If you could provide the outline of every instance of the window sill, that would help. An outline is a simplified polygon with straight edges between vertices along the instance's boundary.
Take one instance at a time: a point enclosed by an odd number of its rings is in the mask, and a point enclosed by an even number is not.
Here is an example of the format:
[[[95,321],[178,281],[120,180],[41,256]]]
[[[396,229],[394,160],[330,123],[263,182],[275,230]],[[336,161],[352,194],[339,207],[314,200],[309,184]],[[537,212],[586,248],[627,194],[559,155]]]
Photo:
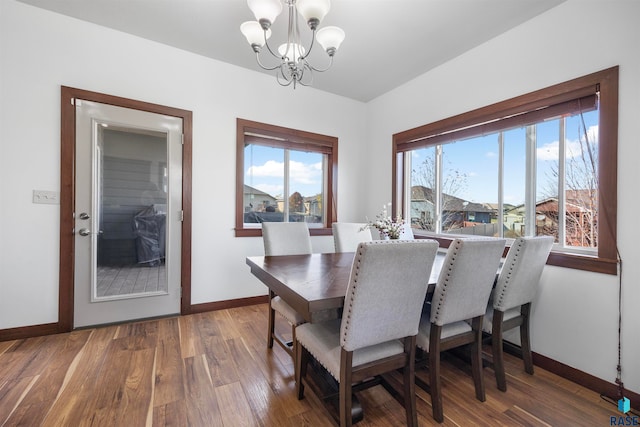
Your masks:
[[[547,265],[562,267],[606,274],[617,275],[618,269],[616,260],[599,257],[595,255],[570,253],[557,251],[552,250],[547,261]],[[444,248],[448,248],[454,237],[433,234],[429,235],[419,235],[415,234],[416,239],[433,239],[439,242],[440,247]],[[504,250],[504,257],[508,251],[509,245]]]
[[[235,228],[235,237],[262,237],[262,228]],[[328,236],[332,235],[332,228],[309,228],[310,236]]]

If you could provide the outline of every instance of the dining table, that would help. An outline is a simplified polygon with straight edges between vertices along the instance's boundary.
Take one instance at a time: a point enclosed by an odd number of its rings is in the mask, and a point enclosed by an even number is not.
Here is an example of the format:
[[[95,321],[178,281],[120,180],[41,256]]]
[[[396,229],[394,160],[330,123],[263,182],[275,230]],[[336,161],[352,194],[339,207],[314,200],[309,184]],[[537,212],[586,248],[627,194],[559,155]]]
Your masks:
[[[341,253],[317,253],[305,255],[263,256],[251,256],[246,258],[246,263],[251,268],[251,273],[264,283],[267,287],[286,302],[309,322],[325,320],[328,313],[335,312],[343,307],[353,260],[355,256],[355,252],[345,252]],[[436,255],[430,276],[428,280],[428,295],[433,292],[446,255],[446,250],[439,250]]]
[[[250,267],[251,273],[266,285],[272,293],[278,295],[309,322],[318,322],[340,317],[346,294],[355,252],[345,252],[341,253],[316,253],[303,255],[251,256],[246,258],[246,264]],[[325,400],[332,416],[337,419],[337,402],[336,398],[337,382],[317,365],[314,377],[315,388],[322,400]],[[445,260],[447,250],[443,247],[437,251],[428,281],[426,301],[430,301]],[[352,397],[352,421],[355,423],[363,418],[363,410],[355,394]],[[382,377],[380,383],[395,397],[401,401],[401,397],[394,386],[391,385]],[[394,291],[391,284],[388,292]]]
[[[251,256],[246,258],[246,263],[251,268],[251,273],[264,283],[272,293],[278,295],[309,322],[317,322],[340,317],[348,285],[355,252],[345,252],[341,253],[317,253],[305,255]],[[317,365],[311,372],[316,393],[325,403],[334,419],[338,419],[337,383],[328,373]],[[428,282],[427,299],[432,294],[445,258],[446,250],[442,249],[437,252]],[[363,411],[358,398],[353,394],[352,399],[352,422],[356,423],[363,418]],[[398,399],[398,393],[383,378],[380,383]]]

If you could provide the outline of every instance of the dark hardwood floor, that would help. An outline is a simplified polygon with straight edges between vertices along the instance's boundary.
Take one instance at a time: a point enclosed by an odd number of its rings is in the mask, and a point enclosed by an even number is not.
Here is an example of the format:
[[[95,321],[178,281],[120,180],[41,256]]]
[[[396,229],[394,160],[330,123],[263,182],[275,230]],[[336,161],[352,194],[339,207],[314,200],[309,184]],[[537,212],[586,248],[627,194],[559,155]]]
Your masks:
[[[271,350],[266,349],[267,311],[266,304],[179,317],[76,331],[69,333],[0,343],[0,426],[330,426],[334,423],[310,391],[301,402],[295,397],[292,360],[278,345]],[[538,368],[534,376],[526,375],[520,360],[508,355],[506,361],[508,392],[497,391],[492,369],[484,368],[487,399],[483,404],[475,399],[472,382],[466,365],[457,358],[447,357],[443,363],[444,425],[471,426],[485,425],[532,426],[610,426],[610,417],[619,415],[615,407],[601,399],[598,394]],[[404,408],[379,385],[358,394],[365,413],[361,426],[396,426],[404,424]],[[429,394],[418,388],[417,408],[420,426],[437,425],[432,418]]]

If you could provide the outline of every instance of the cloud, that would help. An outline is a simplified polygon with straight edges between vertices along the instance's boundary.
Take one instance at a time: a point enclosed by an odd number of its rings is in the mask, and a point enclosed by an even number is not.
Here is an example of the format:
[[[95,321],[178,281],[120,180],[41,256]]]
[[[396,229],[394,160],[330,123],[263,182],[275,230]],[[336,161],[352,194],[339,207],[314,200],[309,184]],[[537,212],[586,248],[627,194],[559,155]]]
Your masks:
[[[485,156],[489,158],[492,158],[497,156],[497,153],[493,152],[489,152],[485,153]]]
[[[309,164],[305,164],[301,162],[291,161],[290,164],[290,175],[292,184],[298,183],[301,184],[316,184],[320,183],[322,176],[322,162],[320,162]]]
[[[296,161],[290,161],[289,166],[290,179],[292,185],[299,184],[308,185],[321,183],[323,170],[321,162],[307,164]],[[284,163],[271,160],[269,160],[262,165],[255,165],[250,167],[246,172],[246,176],[252,176],[255,178],[279,178],[283,179],[284,175]]]
[[[536,155],[538,160],[545,160],[543,161],[553,160],[557,161],[559,157],[559,141],[554,141],[544,145],[536,150]],[[567,158],[582,157],[582,151],[580,143],[578,140],[571,140],[566,142],[566,154]],[[588,128],[587,133],[590,142],[597,145],[598,128],[597,124]]]
[[[536,156],[538,160],[542,160],[546,161],[551,160],[558,160],[559,156],[559,141],[555,141],[546,144],[541,147],[536,149]]]
[[[247,170],[246,174],[247,176],[262,177],[284,177],[284,164],[281,162],[277,162],[272,160],[268,160],[265,164],[261,165],[256,165],[252,166]]]

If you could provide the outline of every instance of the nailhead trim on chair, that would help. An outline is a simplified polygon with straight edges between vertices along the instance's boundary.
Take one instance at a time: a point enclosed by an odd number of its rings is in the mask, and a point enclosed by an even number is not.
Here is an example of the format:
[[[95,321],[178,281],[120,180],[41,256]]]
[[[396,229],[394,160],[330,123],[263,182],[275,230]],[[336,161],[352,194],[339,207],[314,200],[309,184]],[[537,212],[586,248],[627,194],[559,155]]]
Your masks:
[[[357,291],[358,276],[363,253],[359,251],[356,255],[357,257],[355,261],[355,276],[353,280],[353,286],[350,290],[353,295]],[[344,330],[345,334],[349,327],[351,315],[352,305],[352,300],[351,298],[347,312],[343,312],[343,318],[346,318],[346,324]],[[387,244],[385,245],[394,244],[398,244],[401,240],[382,240],[378,241],[367,242],[370,244]],[[346,337],[342,336],[341,341]]]
[[[500,294],[498,298],[497,304],[500,305],[502,304],[505,293],[508,288],[509,281],[512,278],[514,266],[516,265],[517,259],[524,244],[524,241],[519,241],[518,246],[514,249],[516,249],[515,255],[510,265],[509,264],[509,269],[505,279],[505,286],[503,286]]]
[[[363,254],[360,250],[357,254],[357,258],[355,266],[355,273],[353,281],[353,286],[350,293],[355,294],[358,282],[358,277]],[[343,312],[343,317],[347,316],[346,317],[346,322],[344,330],[345,336],[350,324],[353,303],[353,299],[349,298],[350,301],[348,309],[346,313]],[[341,341],[346,338],[344,335],[341,339]]]
[[[457,251],[458,251],[462,242],[460,241],[455,241],[455,244],[451,258],[451,260],[448,267],[448,271],[445,279],[442,285],[442,291],[440,295],[436,309],[435,314],[436,320],[439,315],[439,312],[444,301],[446,295],[446,291],[448,284],[450,275],[452,270],[452,266],[455,262],[455,259],[457,255]]]

